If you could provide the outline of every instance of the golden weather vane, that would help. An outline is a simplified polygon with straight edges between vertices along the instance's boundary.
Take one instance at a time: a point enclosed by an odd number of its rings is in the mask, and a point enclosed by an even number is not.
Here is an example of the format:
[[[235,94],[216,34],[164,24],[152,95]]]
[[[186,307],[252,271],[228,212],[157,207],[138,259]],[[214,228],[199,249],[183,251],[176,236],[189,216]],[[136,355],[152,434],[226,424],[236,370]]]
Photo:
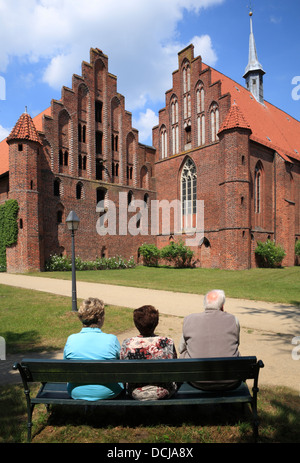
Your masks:
[[[249,10],[249,16],[252,16],[254,9],[253,9],[251,0],[249,0],[249,3],[247,7]]]

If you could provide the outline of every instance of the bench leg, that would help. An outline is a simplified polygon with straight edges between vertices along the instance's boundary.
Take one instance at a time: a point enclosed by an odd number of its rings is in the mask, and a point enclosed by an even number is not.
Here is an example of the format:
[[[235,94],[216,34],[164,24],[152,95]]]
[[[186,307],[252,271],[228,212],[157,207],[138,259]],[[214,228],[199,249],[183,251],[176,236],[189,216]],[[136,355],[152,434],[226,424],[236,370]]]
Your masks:
[[[31,441],[32,419],[32,417],[34,406],[35,405],[31,403],[30,396],[30,392],[29,388],[25,388],[24,392],[25,394],[27,406],[27,442],[30,443]]]
[[[259,390],[259,388],[258,387],[254,387],[253,390],[253,398],[251,406],[252,410],[253,420],[253,433],[255,442],[257,442],[258,438],[258,430],[259,422],[257,408],[257,394]]]
[[[32,417],[34,406],[35,405],[30,404],[28,405],[28,409],[27,416],[28,414],[27,421],[27,442],[30,443],[31,441],[32,422]]]

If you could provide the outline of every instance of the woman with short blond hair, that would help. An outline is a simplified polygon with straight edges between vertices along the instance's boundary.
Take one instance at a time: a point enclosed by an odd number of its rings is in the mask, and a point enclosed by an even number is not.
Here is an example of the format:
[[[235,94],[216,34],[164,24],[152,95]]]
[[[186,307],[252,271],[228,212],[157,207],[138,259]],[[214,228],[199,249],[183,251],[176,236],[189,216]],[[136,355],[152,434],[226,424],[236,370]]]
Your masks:
[[[69,336],[64,349],[64,358],[76,360],[107,360],[119,358],[120,348],[120,344],[116,336],[112,334],[106,334],[101,329],[104,323],[105,309],[104,302],[96,298],[90,298],[83,301],[78,311],[78,316],[83,326],[80,332]],[[123,385],[118,383],[114,384],[100,384],[84,385],[68,383],[68,391],[71,397],[75,399],[94,400],[115,398],[123,389]]]

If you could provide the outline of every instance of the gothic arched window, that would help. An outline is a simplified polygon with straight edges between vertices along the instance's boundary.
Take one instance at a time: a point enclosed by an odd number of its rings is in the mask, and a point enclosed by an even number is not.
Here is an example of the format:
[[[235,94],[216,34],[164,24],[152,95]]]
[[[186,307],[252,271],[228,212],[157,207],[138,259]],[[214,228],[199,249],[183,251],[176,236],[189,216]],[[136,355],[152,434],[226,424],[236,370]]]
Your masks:
[[[182,218],[182,228],[186,230],[196,228],[196,211],[197,189],[197,174],[196,167],[192,159],[188,158],[185,163],[182,170],[181,177],[181,196]]]
[[[261,213],[262,211],[262,201],[263,177],[263,168],[261,162],[259,161],[256,165],[255,169],[254,186],[254,207],[255,213]]]

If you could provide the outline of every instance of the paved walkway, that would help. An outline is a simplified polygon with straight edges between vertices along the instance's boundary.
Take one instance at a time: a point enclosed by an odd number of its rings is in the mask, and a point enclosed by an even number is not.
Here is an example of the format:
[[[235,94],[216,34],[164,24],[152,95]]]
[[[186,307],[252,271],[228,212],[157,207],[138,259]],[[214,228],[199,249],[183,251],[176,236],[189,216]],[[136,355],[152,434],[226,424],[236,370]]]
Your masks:
[[[292,360],[292,349],[296,347],[292,343],[293,338],[300,335],[300,309],[295,306],[284,304],[276,304],[254,301],[226,298],[225,310],[237,316],[242,327],[241,340],[241,355],[255,355],[264,361],[266,367],[262,370],[261,379],[267,384],[275,384],[289,386],[300,392],[300,361]],[[110,304],[135,308],[145,304],[151,304],[158,308],[160,313],[177,317],[183,317],[191,313],[203,310],[203,296],[191,294],[143,289],[83,282],[77,281],[77,298],[96,297],[103,299],[106,304]],[[71,295],[71,281],[29,276],[0,273],[0,284],[8,285],[67,296]],[[11,372],[5,373],[3,366],[12,365],[10,357],[5,361],[0,361],[0,376],[3,382],[5,378],[11,378]],[[180,337],[180,327],[183,319],[177,319],[177,330],[173,337],[175,341]],[[17,375],[13,375],[15,382]]]

